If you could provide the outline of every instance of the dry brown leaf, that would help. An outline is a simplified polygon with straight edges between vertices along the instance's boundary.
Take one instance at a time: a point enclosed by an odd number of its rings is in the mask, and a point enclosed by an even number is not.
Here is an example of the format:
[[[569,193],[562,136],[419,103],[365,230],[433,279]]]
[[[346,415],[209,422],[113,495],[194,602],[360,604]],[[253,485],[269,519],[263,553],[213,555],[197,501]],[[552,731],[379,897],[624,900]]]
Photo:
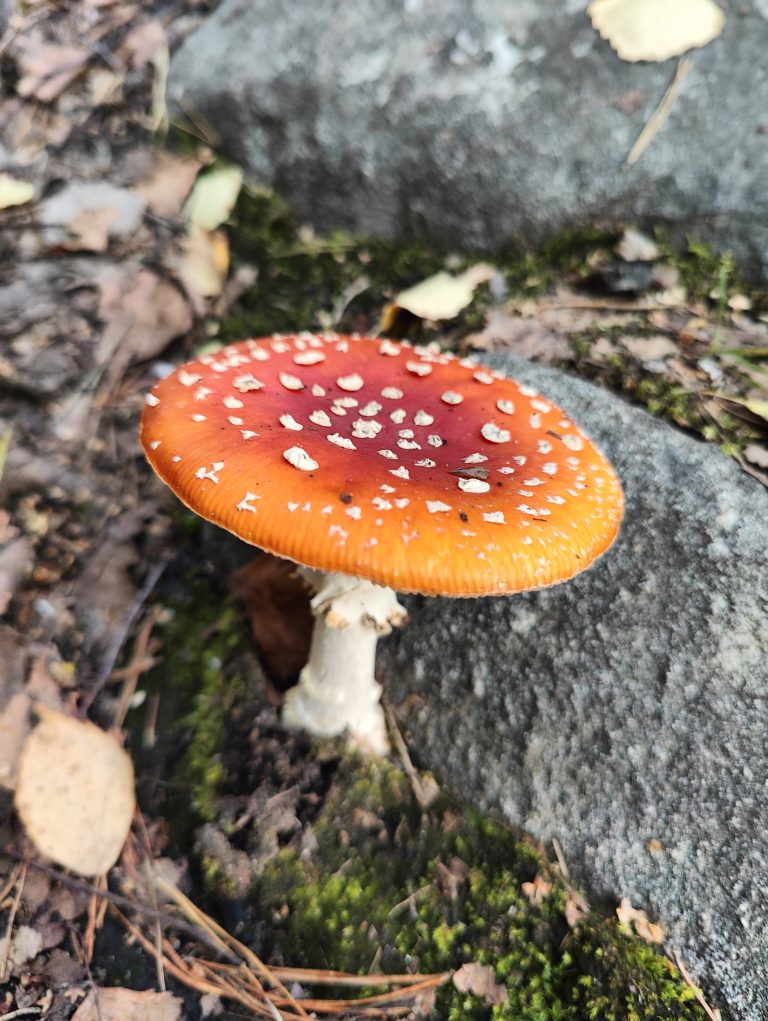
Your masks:
[[[634,908],[628,898],[624,898],[616,910],[617,917],[620,923],[628,927],[632,927],[640,938],[649,943],[654,944],[662,943],[666,937],[666,932],[660,925],[651,922],[644,911]]]
[[[138,184],[136,190],[144,199],[152,212],[161,217],[172,217],[177,216],[194,183],[201,166],[201,162],[191,157],[177,157],[161,151],[157,156],[151,176]]]
[[[152,990],[138,991],[121,988],[94,987],[80,1005],[70,1021],[149,1021],[180,1021],[183,1001],[169,992],[156,992]]]
[[[504,1003],[507,998],[507,990],[503,984],[496,982],[494,968],[475,962],[462,965],[452,976],[453,985],[460,992],[468,992],[482,999],[489,1005],[498,1005]]]
[[[38,704],[40,721],[26,740],[20,759],[15,800],[17,810],[28,834],[39,852],[58,864],[88,877],[103,874],[116,862],[129,831],[135,806],[133,768],[130,759],[114,737],[89,722],[82,722]]]
[[[309,607],[309,597],[306,585],[296,572],[295,565],[279,557],[263,555],[246,564],[231,575],[229,584],[236,597],[242,601],[250,622],[253,638],[270,677],[282,687],[294,682],[307,661],[314,620]]]
[[[679,353],[679,346],[668,338],[662,335],[647,337],[622,337],[621,342],[623,347],[639,360],[646,364],[650,362],[659,361]]]
[[[167,48],[167,40],[165,31],[161,23],[156,19],[151,19],[138,25],[129,32],[122,43],[121,52],[127,56],[129,64],[134,70],[138,70],[151,62],[160,49]]]
[[[34,560],[32,544],[26,536],[20,536],[11,541],[0,550],[0,614],[4,614],[19,585],[29,572]]]
[[[537,906],[541,904],[550,894],[553,888],[552,883],[547,881],[537,874],[532,882],[526,882],[522,884],[521,889],[522,893],[529,901],[532,905]]]
[[[768,469],[768,448],[756,443],[749,443],[744,450],[744,457],[751,463],[763,469]]]
[[[23,97],[33,97],[41,102],[50,103],[82,72],[92,55],[86,48],[45,43],[40,33],[29,32],[21,39],[18,57],[21,75],[16,87],[17,94]]]
[[[24,742],[29,732],[29,713],[32,701],[26,692],[18,692],[13,695],[0,713],[0,786],[12,791],[15,787],[18,762]]]
[[[682,54],[690,49],[706,45],[722,32],[724,21],[723,11],[711,0],[606,0],[592,0],[587,10],[594,28],[616,51],[623,60],[660,62]]]
[[[54,245],[72,251],[86,250],[99,252],[106,250],[110,237],[123,236],[133,233],[138,228],[145,209],[145,200],[133,190],[120,188],[106,182],[77,181],[68,185],[43,203],[40,210],[40,219],[44,227],[44,239],[48,245]]]
[[[481,332],[468,335],[462,343],[473,350],[492,351],[502,349],[510,350],[520,356],[547,364],[569,358],[572,354],[571,348],[564,334],[548,327],[540,322],[534,310],[533,316],[523,315],[503,309],[492,309],[488,316],[486,325]]]
[[[579,896],[574,896],[569,893],[566,902],[564,912],[566,921],[570,928],[574,928],[586,917],[588,913],[584,906],[583,898]]]
[[[99,361],[117,357],[124,368],[130,361],[149,359],[158,356],[172,340],[187,333],[192,328],[193,318],[189,304],[177,287],[150,270],[142,269],[127,275],[122,270],[110,268],[98,279],[101,289],[98,314],[107,325],[99,351]]]

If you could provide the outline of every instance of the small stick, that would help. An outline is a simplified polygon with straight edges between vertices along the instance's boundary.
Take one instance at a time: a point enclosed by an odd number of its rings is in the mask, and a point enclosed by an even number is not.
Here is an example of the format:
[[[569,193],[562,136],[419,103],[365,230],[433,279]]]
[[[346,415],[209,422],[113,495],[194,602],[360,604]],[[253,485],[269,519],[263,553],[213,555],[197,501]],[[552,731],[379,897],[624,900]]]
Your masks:
[[[310,1021],[308,1014],[279,979],[275,977],[267,967],[254,952],[233,937],[214,920],[208,916],[173,885],[157,875],[155,881],[159,888],[178,905],[187,916],[205,928],[227,948],[235,950],[257,973],[286,998],[290,1005],[304,1021]]]
[[[417,802],[422,809],[426,809],[429,805],[430,800],[425,792],[424,787],[411,759],[406,743],[400,731],[389,705],[382,701],[383,707],[395,748],[405,772],[411,784]]]
[[[561,882],[573,899],[578,908],[588,914],[590,910],[589,901],[574,887],[570,881],[570,876],[567,864],[560,844],[556,837],[553,836],[552,843],[557,859],[560,875]]]
[[[16,894],[10,910],[3,942],[2,954],[0,952],[0,982],[4,982],[9,977],[6,973],[10,951],[12,933],[15,919],[23,891],[27,872],[27,863],[24,861],[19,869]]]
[[[681,958],[677,950],[673,949],[672,954],[676,965],[685,983],[694,991],[696,998],[708,1016],[713,1021],[721,1021],[721,1012],[716,1008],[711,1008],[706,1001],[700,988],[695,984]]]
[[[21,867],[20,863],[12,870],[11,875],[6,884],[0,891],[0,906],[2,903],[15,886],[18,878]]]
[[[688,57],[682,57],[679,62],[673,80],[664,95],[635,142],[621,169],[626,170],[638,161],[669,116],[676,97],[686,77],[693,67],[693,62]]]
[[[24,862],[30,867],[47,875],[67,887],[80,893],[93,894],[104,899],[110,903],[128,910],[134,910],[150,919],[155,920],[197,939],[224,955],[231,961],[238,960],[233,951],[220,945],[211,938],[206,931],[174,914],[150,907],[141,902],[107,889],[100,890],[89,883],[61,873],[54,868],[34,859],[25,860],[22,855],[9,849],[0,849],[0,855],[15,861]]]
[[[135,620],[168,564],[168,560],[161,560],[150,568],[142,586],[126,612],[109,645],[103,658],[96,678],[90,690],[86,695],[78,710],[78,717],[83,720],[91,706],[106,684],[108,679],[114,668],[116,661],[127,635]]]

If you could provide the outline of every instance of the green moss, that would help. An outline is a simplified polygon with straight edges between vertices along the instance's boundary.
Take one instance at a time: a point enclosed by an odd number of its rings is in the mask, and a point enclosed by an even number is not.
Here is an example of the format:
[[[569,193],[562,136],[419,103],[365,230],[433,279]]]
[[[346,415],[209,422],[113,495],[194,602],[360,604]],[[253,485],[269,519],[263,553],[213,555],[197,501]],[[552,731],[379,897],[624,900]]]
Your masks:
[[[355,767],[333,790],[313,828],[319,846],[310,860],[287,848],[268,867],[259,887],[259,915],[273,919],[272,953],[298,964],[366,972],[375,957],[381,971],[440,971],[473,961],[490,965],[507,992],[506,1002],[493,1006],[446,983],[438,992],[434,1017],[459,1021],[648,1021],[666,1018],[696,1021],[705,1017],[690,991],[660,953],[623,930],[615,920],[592,913],[574,929],[565,920],[567,893],[553,878],[538,851],[495,822],[443,802],[426,815],[416,805],[404,776],[385,762]],[[538,874],[549,876],[554,888],[536,907],[521,889]]]
[[[198,862],[201,880],[204,888],[207,892],[221,898],[235,899],[237,895],[237,885],[233,877],[227,874],[220,861],[211,855],[203,855]]]
[[[383,305],[400,290],[446,268],[456,273],[484,257],[497,266],[511,293],[540,294],[563,274],[586,275],[588,254],[598,246],[615,242],[615,235],[597,228],[566,232],[535,253],[517,245],[481,256],[458,255],[410,242],[373,240],[338,231],[321,238],[307,232],[283,201],[271,192],[243,190],[228,225],[233,268],[246,263],[257,270],[257,280],[220,323],[218,338],[223,341],[278,331],[334,327],[342,329],[366,329],[374,327]],[[452,334],[461,335],[483,327],[490,298],[487,288],[479,288],[471,305],[449,325]],[[406,314],[392,332],[418,341],[425,333],[425,324]]]
[[[413,283],[443,267],[445,256],[417,246],[366,240],[339,231],[320,239],[302,230],[298,220],[278,197],[266,191],[254,192],[244,189],[233,212],[228,230],[233,266],[248,264],[256,269],[258,279],[220,324],[220,340],[229,340],[244,336],[268,334],[272,332],[344,325],[350,329],[356,327],[356,316],[377,315],[383,303],[383,295]],[[342,325],[335,322],[343,312]]]
[[[184,842],[195,824],[213,819],[215,800],[228,773],[221,755],[227,746],[228,727],[242,697],[245,684],[238,654],[245,642],[242,622],[236,606],[203,573],[199,563],[174,578],[169,571],[169,588],[161,594],[164,613],[155,633],[161,642],[159,662],[146,677],[147,693],[160,695],[156,732],[161,740],[148,751],[137,740],[135,752],[139,772],[149,792],[144,798],[171,821],[175,839]]]

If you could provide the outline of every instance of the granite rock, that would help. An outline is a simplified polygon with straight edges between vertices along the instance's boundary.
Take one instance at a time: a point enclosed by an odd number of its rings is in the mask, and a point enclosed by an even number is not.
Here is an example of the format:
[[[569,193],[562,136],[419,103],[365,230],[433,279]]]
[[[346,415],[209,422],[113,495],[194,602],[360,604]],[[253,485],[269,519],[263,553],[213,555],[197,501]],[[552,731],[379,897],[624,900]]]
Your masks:
[[[768,816],[768,493],[720,452],[581,380],[510,357],[497,356],[492,363],[553,397],[597,440],[618,468],[627,496],[626,518],[617,542],[591,569],[567,584],[514,597],[450,600],[409,597],[410,624],[380,645],[380,672],[392,700],[401,706],[419,760],[457,793],[547,841],[557,836],[573,873],[594,894],[615,901],[625,896],[667,927],[670,939],[714,1002],[728,1007],[737,1021],[763,1021],[768,1015]]]
[[[768,5],[765,0],[720,0],[727,17],[723,34],[708,46],[690,55],[692,65],[669,115],[638,162],[626,169],[626,157],[675,75],[674,59],[660,64],[623,62],[591,27],[583,0],[366,0],[341,5],[334,0],[224,0],[179,50],[171,66],[169,96],[172,112],[201,127],[259,182],[276,187],[308,221],[323,230],[340,227],[384,237],[416,238],[440,245],[491,251],[515,241],[537,246],[547,237],[595,223],[648,222],[662,225],[672,239],[690,235],[734,252],[748,275],[768,276]]]

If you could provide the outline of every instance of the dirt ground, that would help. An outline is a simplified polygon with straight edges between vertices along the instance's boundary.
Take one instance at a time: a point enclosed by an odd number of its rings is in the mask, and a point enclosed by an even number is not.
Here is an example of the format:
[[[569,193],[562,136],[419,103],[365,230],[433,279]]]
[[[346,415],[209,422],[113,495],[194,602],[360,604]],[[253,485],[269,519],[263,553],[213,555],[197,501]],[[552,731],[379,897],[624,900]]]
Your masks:
[[[341,236],[320,239],[271,196],[241,179],[205,142],[169,126],[162,93],[171,52],[207,11],[204,3],[85,0],[76,4],[29,3],[11,13],[0,42],[0,155],[0,449],[0,1018],[190,1017],[425,1016],[442,1002],[443,1017],[547,1017],[544,998],[517,1014],[504,1014],[519,962],[503,977],[479,956],[461,979],[448,949],[419,950],[368,931],[369,960],[301,950],[288,915],[300,908],[279,886],[302,855],[322,860],[323,820],[334,817],[348,847],[378,840],[393,857],[411,854],[404,832],[439,834],[443,849],[425,844],[423,869],[438,856],[439,929],[469,888],[460,849],[475,845],[477,826],[411,762],[404,742],[375,778],[338,743],[314,745],[278,726],[280,694],[298,673],[310,634],[306,595],[284,564],[244,548],[180,508],[147,467],[136,437],[145,392],[158,378],[208,344],[250,334],[323,328],[375,331],[383,318],[389,333],[467,353],[504,348],[591,378],[723,447],[749,473],[768,483],[768,300],[760,290],[743,288],[731,260],[697,247],[673,254],[660,238],[596,231],[556,242],[545,252],[489,253],[472,301],[450,320],[423,318],[398,305],[397,293],[438,271],[472,271],[476,259]],[[132,753],[140,801],[118,863],[106,877],[52,865],[26,832],[12,806],[20,760],[40,705],[77,722],[89,719]],[[539,950],[566,945],[591,908],[569,884],[564,863],[546,860],[511,836],[519,863],[514,898],[520,912],[557,901],[557,918],[525,915]],[[404,969],[410,973],[377,984],[370,1003],[353,1009],[338,1000],[356,994],[352,979],[334,976],[336,1000],[324,999],[322,969]],[[675,980],[664,1014],[625,1013],[624,1017],[717,1017],[705,997],[665,964],[658,989]],[[660,936],[647,919],[625,907],[622,932],[648,953]],[[258,917],[249,899],[254,876],[263,882],[273,921]],[[607,931],[596,921],[591,946],[604,946]],[[363,774],[374,787],[369,802],[359,792]],[[564,1018],[588,1016],[576,1000]],[[614,1017],[607,995],[598,1017]],[[338,801],[340,783],[357,797]]]

